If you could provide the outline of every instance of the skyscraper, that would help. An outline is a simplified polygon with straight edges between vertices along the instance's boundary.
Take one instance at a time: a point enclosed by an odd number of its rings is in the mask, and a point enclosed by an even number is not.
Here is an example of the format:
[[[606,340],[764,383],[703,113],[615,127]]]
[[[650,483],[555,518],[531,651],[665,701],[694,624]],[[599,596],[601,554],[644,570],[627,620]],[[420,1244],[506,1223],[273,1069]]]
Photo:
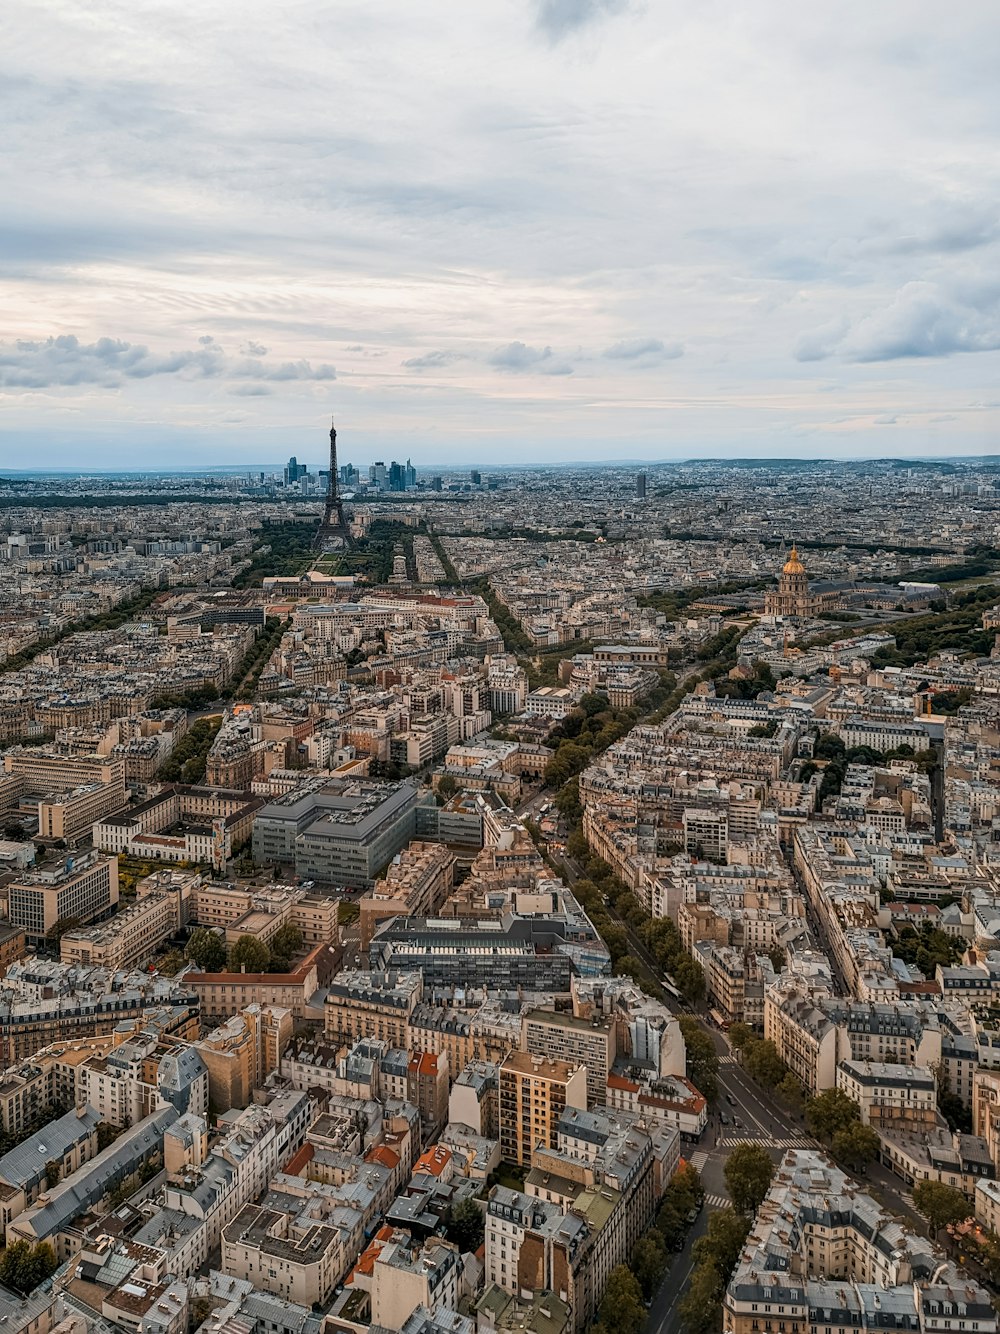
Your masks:
[[[477,470],[472,470],[470,473],[470,479],[473,485],[479,486],[482,482],[481,472]]]
[[[647,487],[647,477],[645,472],[642,472],[637,475],[636,482],[636,489],[637,497],[645,500]]]

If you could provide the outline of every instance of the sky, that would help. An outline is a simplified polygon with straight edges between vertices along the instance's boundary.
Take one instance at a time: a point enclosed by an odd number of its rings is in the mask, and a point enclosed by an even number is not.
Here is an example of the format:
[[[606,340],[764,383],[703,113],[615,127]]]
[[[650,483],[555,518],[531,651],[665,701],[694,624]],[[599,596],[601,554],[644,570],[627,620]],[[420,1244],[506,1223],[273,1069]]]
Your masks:
[[[836,5],[700,0],[340,0],[326,5],[225,0],[5,0],[0,18],[0,467],[149,467],[323,459],[329,414],[336,413],[341,460],[412,457],[416,465],[735,456],[909,457],[1000,452],[1000,14],[995,0],[842,0]]]

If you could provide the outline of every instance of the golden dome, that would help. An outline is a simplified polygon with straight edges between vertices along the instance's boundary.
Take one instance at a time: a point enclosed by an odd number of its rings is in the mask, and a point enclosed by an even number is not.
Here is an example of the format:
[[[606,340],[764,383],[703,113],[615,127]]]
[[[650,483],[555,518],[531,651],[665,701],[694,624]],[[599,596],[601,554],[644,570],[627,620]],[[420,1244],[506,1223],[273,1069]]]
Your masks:
[[[787,575],[800,575],[805,573],[805,569],[798,556],[797,548],[793,546],[790,556],[783,568],[783,573]]]

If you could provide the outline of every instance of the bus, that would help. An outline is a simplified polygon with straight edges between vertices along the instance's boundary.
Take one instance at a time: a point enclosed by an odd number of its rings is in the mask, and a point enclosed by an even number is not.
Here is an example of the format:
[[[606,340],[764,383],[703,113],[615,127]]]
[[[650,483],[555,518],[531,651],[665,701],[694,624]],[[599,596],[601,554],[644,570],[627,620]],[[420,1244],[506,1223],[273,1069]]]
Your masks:
[[[684,998],[676,986],[669,974],[664,974],[661,979],[661,983],[668,994],[678,1001],[683,1003]]]
[[[709,1017],[712,1023],[716,1025],[722,1032],[727,1032],[729,1028],[729,1023],[717,1009],[713,1008],[709,1012]]]

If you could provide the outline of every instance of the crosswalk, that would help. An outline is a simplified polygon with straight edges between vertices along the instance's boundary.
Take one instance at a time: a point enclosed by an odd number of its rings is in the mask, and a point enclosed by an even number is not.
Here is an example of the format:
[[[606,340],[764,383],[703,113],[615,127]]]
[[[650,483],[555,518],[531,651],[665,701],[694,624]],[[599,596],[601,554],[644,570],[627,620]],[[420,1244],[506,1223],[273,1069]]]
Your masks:
[[[692,1167],[700,1173],[708,1159],[708,1152],[700,1150],[692,1153],[689,1160]]]
[[[728,1053],[719,1056],[719,1065],[725,1065],[734,1066],[738,1063],[736,1059],[732,1054]]]
[[[774,1138],[761,1133],[750,1133],[742,1135],[722,1136],[719,1142],[721,1147],[730,1148],[747,1144],[758,1145],[783,1149],[794,1148],[807,1148],[812,1147],[812,1142],[808,1137],[801,1135],[783,1138]]]
[[[712,1209],[724,1209],[731,1206],[731,1201],[725,1197],[721,1195],[706,1193],[704,1197],[704,1202],[706,1206]]]

